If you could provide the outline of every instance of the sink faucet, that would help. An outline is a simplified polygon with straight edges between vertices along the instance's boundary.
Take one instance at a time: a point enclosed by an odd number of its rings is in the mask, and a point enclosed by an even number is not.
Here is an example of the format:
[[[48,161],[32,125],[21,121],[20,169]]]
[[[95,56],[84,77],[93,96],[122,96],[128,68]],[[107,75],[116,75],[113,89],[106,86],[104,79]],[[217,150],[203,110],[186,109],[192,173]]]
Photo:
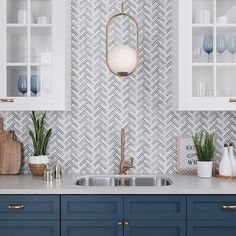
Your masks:
[[[130,161],[125,162],[125,131],[123,127],[120,132],[121,138],[121,156],[120,161],[119,174],[121,175],[125,175],[127,171],[133,168],[133,169],[135,168],[133,164],[133,158],[130,159]]]

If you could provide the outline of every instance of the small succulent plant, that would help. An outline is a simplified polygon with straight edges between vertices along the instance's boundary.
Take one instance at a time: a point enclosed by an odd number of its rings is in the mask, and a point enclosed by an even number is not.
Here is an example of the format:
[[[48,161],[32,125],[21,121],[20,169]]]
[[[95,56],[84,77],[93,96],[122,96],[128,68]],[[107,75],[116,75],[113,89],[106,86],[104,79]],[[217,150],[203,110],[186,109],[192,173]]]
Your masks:
[[[33,111],[31,115],[31,118],[33,122],[34,127],[34,131],[30,130],[29,133],[30,137],[32,138],[34,150],[34,156],[44,156],[48,154],[46,153],[48,144],[50,138],[52,133],[52,129],[48,129],[50,130],[46,131],[44,125],[44,120],[46,116],[46,112],[43,113],[41,117],[42,118],[37,118],[35,112]]]
[[[203,161],[207,162],[208,161],[212,161],[214,157],[215,150],[214,139],[214,133],[210,134],[206,132],[206,133],[201,132],[200,134],[192,135],[192,137],[195,147],[197,155],[199,161]]]

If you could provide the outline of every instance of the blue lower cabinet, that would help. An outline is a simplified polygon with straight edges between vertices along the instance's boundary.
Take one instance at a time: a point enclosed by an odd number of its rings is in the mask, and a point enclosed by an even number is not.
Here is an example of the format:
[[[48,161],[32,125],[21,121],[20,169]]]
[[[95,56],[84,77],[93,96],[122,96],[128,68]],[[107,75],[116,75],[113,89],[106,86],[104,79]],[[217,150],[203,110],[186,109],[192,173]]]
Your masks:
[[[18,220],[16,221],[0,221],[0,235],[3,236],[60,236],[60,222],[58,221],[37,221],[39,220],[31,221],[22,221]]]
[[[234,195],[195,195],[189,196],[187,196],[187,216],[189,220],[236,220],[236,213],[235,209],[225,209],[225,207],[235,206],[236,204],[236,196]]]
[[[224,220],[220,221],[214,220],[207,221],[188,221],[187,224],[187,236],[235,236],[236,234],[236,222],[233,220]]]
[[[145,221],[128,221],[128,226],[124,226],[124,236],[186,236],[186,221]]]
[[[61,198],[61,219],[64,220],[118,220],[123,218],[123,196],[121,195],[79,195],[71,196],[63,195]]]
[[[61,224],[61,236],[123,236],[123,227],[118,225],[118,221],[62,221]]]
[[[186,196],[170,195],[124,195],[124,213],[125,219],[134,220],[186,220]]]

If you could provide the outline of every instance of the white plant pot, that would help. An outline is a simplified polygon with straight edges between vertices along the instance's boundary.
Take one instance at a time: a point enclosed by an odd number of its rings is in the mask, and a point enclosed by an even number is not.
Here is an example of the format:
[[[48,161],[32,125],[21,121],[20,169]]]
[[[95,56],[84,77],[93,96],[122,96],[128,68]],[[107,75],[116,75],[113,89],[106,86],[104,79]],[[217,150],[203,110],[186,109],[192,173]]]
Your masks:
[[[49,162],[49,157],[47,156],[30,156],[29,160],[29,164],[48,164]]]
[[[198,177],[203,178],[211,178],[212,176],[213,162],[211,161],[206,162],[204,161],[197,161],[197,169]]]

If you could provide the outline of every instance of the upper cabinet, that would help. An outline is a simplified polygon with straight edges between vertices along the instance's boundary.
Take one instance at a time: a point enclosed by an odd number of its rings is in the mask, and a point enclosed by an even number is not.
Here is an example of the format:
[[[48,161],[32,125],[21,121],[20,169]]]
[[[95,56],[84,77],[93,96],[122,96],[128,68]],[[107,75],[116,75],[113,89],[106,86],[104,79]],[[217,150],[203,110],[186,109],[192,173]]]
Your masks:
[[[179,0],[173,1],[174,7],[174,46],[175,50],[174,65],[174,89],[175,95],[174,97],[175,109],[180,110],[236,110],[236,0]]]
[[[68,5],[66,0],[1,0],[0,3],[0,95],[0,110],[67,110],[70,108],[69,101],[69,92],[70,88],[67,64],[69,59],[67,51],[68,48],[66,40],[67,10]]]

